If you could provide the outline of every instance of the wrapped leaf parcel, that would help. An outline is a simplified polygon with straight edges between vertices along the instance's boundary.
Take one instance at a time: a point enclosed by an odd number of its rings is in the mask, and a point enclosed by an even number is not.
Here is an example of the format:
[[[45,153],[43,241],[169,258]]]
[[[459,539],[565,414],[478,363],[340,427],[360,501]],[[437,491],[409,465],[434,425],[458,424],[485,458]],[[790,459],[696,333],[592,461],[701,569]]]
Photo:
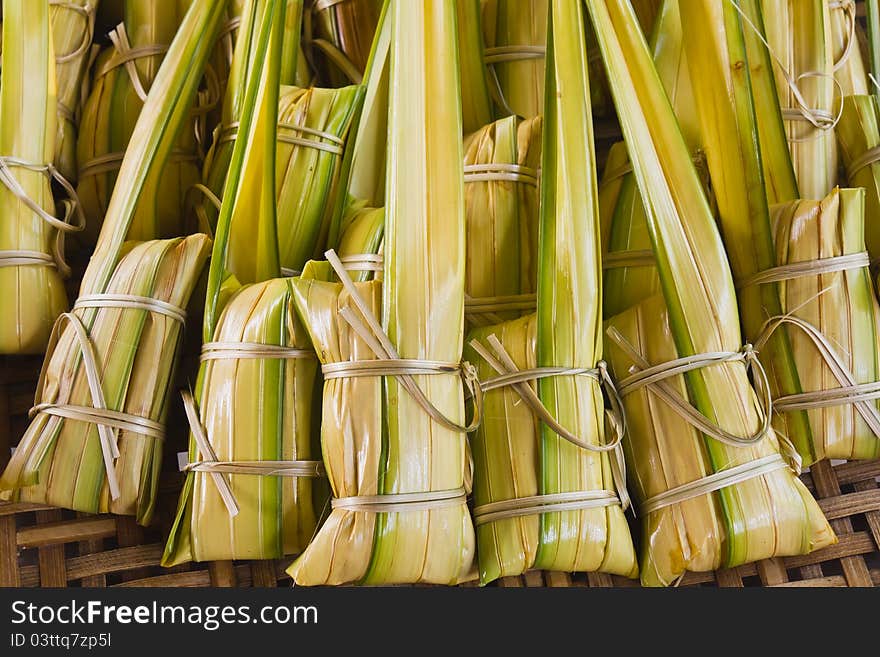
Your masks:
[[[603,393],[616,397],[601,363],[601,296],[600,233],[583,9],[579,0],[551,0],[544,131],[536,314],[474,331],[468,339],[486,394],[482,424],[474,436],[474,516],[477,527],[480,576],[483,583],[504,575],[518,575],[531,568],[565,571],[600,571],[633,577],[637,574],[636,558],[623,510],[627,504],[619,444],[623,430],[619,417],[617,431],[606,435]]]
[[[310,263],[295,284],[297,307],[321,361],[323,373],[322,452],[333,495],[330,514],[310,545],[288,570],[298,585],[336,584],[348,582],[453,584],[472,577],[474,534],[466,499],[469,476],[461,364],[465,263],[462,131],[454,2],[429,0],[423,3],[391,0],[387,11],[390,24],[390,70],[385,211],[384,280],[352,283],[341,262],[330,253],[331,263]]]
[[[162,563],[171,565],[191,560],[239,559],[271,559],[301,552],[316,528],[317,512],[312,502],[313,480],[323,474],[320,461],[313,459],[312,400],[318,364],[294,312],[291,281],[280,278],[275,186],[262,181],[272,180],[276,164],[276,130],[285,2],[281,0],[257,0],[246,5],[241,38],[251,43],[251,60],[241,98],[240,124],[229,162],[208,280],[201,360],[195,395],[185,392],[184,401],[191,435],[186,479]]]
[[[689,568],[728,567],[767,557],[806,553],[834,542],[834,535],[814,500],[780,453],[780,444],[770,427],[768,385],[752,349],[743,345],[733,279],[715,221],[667,97],[631,8],[625,0],[589,0],[587,4],[598,38],[642,200],[664,301],[655,296],[608,320],[609,360],[617,376],[630,427],[628,441],[632,479],[646,531],[642,552],[642,582],[667,586]],[[675,432],[667,435],[665,420],[681,420]],[[685,515],[687,501],[699,506],[694,515]],[[682,435],[700,441],[688,446]],[[752,371],[757,389],[753,388],[747,369]],[[672,446],[664,460],[663,444]],[[693,425],[699,432],[682,431]],[[646,332],[653,343],[646,347]]]
[[[165,58],[120,167],[120,183],[114,190],[94,255],[86,271],[74,310],[59,317],[46,355],[31,425],[0,480],[4,497],[56,505],[86,512],[112,512],[135,515],[140,523],[149,524],[154,508],[166,412],[186,306],[207,257],[210,240],[204,235],[136,243],[126,238],[136,215],[151,217],[158,211],[154,186],[185,122],[213,41],[225,4],[220,0],[192,4]]]

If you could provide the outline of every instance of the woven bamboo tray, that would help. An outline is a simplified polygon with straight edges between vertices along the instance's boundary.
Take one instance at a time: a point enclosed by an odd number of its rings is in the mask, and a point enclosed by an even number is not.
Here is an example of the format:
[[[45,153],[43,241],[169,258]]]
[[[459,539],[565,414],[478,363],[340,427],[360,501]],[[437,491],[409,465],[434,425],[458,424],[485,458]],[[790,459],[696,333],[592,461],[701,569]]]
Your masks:
[[[171,434],[166,450],[166,472],[161,485],[159,506],[154,524],[148,528],[138,527],[132,518],[107,515],[88,515],[38,505],[0,503],[0,586],[30,587],[103,586],[267,586],[290,585],[291,579],[283,572],[289,561],[254,561],[193,563],[169,569],[158,566],[183,476],[175,471],[175,452],[183,448],[183,436]],[[737,587],[746,586],[880,586],[880,461],[831,464],[823,461],[802,476],[838,534],[838,544],[806,556],[769,560],[715,573],[689,573],[680,585]],[[42,359],[37,357],[2,357],[0,363],[0,464],[6,460],[10,448],[24,432]],[[600,574],[535,573],[500,580],[499,586],[636,586],[636,582]]]

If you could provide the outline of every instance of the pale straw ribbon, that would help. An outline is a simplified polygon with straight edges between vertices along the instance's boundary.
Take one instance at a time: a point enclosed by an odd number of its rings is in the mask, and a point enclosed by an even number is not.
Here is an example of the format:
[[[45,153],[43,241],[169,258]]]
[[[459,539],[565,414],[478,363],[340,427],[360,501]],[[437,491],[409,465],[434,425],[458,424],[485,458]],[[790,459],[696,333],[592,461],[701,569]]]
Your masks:
[[[672,505],[681,503],[749,480],[761,476],[790,467],[778,453],[762,458],[716,472],[710,475],[676,487],[647,499],[640,505],[640,512],[646,515]]]
[[[647,250],[635,250],[617,251],[605,254],[602,258],[602,265],[603,269],[609,269],[633,267],[651,267],[655,266],[655,259],[653,251],[649,249]]]
[[[85,26],[80,43],[76,48],[68,53],[60,55],[56,55],[56,64],[62,64],[68,62],[84,54],[90,48],[95,25],[96,11],[97,8],[88,2],[81,5],[67,0],[49,0],[49,6],[71,11],[81,16],[85,22]]]
[[[459,433],[468,433],[476,429],[481,420],[482,406],[482,391],[473,366],[466,362],[457,363],[434,361],[422,359],[403,359],[360,294],[341,260],[333,250],[328,250],[325,256],[352,301],[355,309],[349,306],[340,309],[339,314],[350,326],[357,336],[374,352],[375,360],[349,361],[322,364],[322,370],[325,380],[339,378],[393,376],[418,405],[437,423],[452,431]],[[470,425],[462,425],[448,417],[432,403],[414,379],[413,375],[453,375],[461,377],[468,391],[474,399],[474,414]]]
[[[852,404],[874,434],[880,439],[880,411],[870,401],[880,399],[880,381],[860,384],[822,331],[810,323],[791,314],[769,318],[765,323],[755,344],[759,350],[780,326],[788,324],[800,329],[813,343],[840,386],[834,389],[793,394],[773,400],[774,409],[780,413],[815,409],[833,406]],[[780,282],[792,279],[865,268],[870,267],[870,257],[865,251],[850,254],[788,264],[760,272],[743,282],[739,287],[750,285]]]
[[[465,504],[467,493],[464,487],[454,489],[435,491],[354,496],[331,499],[331,509],[344,509],[352,512],[387,513],[422,511],[453,507]]]
[[[344,141],[336,135],[307,127],[280,121],[277,125],[276,141],[312,148],[340,156],[343,152]],[[236,140],[239,128],[237,121],[219,129],[218,144]],[[288,133],[299,133],[304,137],[296,137]],[[325,143],[318,140],[324,140],[331,143]],[[316,139],[310,139],[306,137],[313,137]]]
[[[130,43],[124,23],[120,23],[107,34],[116,50],[113,54],[95,73],[95,79],[101,78],[111,70],[120,66],[124,67],[130,79],[135,92],[142,101],[146,101],[148,93],[141,79],[135,63],[137,59],[163,55],[168,52],[169,46],[164,44],[151,44],[133,48]]]
[[[45,386],[49,359],[45,360],[38,380],[34,406],[29,413],[31,417],[42,414],[96,425],[111,499],[116,500],[121,495],[114,461],[119,457],[117,432],[121,430],[157,440],[164,439],[164,426],[155,420],[108,408],[104,396],[97,353],[85,326],[73,311],[59,316],[50,336],[47,353],[52,353],[60,339],[62,326],[67,323],[73,331],[73,336],[80,351],[93,406],[72,405],[66,402],[40,402]],[[185,311],[158,299],[125,295],[92,295],[81,299],[74,305],[74,311],[87,307],[131,309],[155,313],[179,322],[185,320]]]
[[[629,370],[630,376],[618,382],[618,393],[622,397],[647,387],[670,407],[674,412],[700,432],[720,442],[735,447],[753,445],[765,437],[770,428],[773,405],[770,394],[770,387],[766,372],[758,359],[756,350],[748,343],[739,351],[723,351],[699,354],[676,359],[652,366],[624,337],[616,328],[611,327],[605,332],[627,355],[635,364]],[[707,367],[738,362],[745,363],[752,372],[762,418],[759,428],[750,436],[738,436],[727,431],[707,418],[665,381],[669,378]]]
[[[737,288],[741,289],[749,286],[782,282],[794,279],[863,268],[870,266],[870,258],[867,251],[844,255],[791,263],[771,268],[757,273],[737,283]]]
[[[490,83],[490,92],[499,107],[507,114],[515,114],[506,101],[501,86],[494,64],[519,61],[543,59],[546,54],[546,48],[542,46],[522,45],[511,45],[488,48],[484,48],[484,63],[488,65],[487,71]]]
[[[480,382],[483,393],[500,388],[511,387],[540,421],[547,425],[557,435],[579,448],[598,453],[614,452],[609,460],[617,494],[614,499],[625,509],[629,506],[629,496],[626,490],[625,465],[621,444],[626,431],[625,417],[620,397],[609,375],[604,361],[599,361],[595,368],[540,367],[521,371],[495,334],[486,337],[488,347],[477,340],[471,340],[470,345],[500,376]],[[614,440],[600,445],[588,442],[561,425],[541,401],[529,382],[545,378],[553,378],[561,376],[576,376],[588,378],[600,387],[607,395],[611,408],[606,414],[615,433]],[[595,500],[582,500],[586,507],[595,504]]]
[[[183,467],[183,471],[202,472],[210,475],[230,516],[235,517],[241,511],[230,484],[224,474],[267,476],[297,477],[320,477],[324,475],[323,462],[310,460],[224,461],[219,460],[199,416],[199,410],[191,392],[182,390],[181,394],[188,423],[201,460],[189,463]],[[316,354],[311,350],[259,343],[215,341],[203,344],[200,361],[259,359],[293,360],[298,359],[314,359]]]
[[[834,406],[852,404],[873,433],[880,439],[880,412],[872,401],[880,398],[880,382],[874,382],[859,384],[852,373],[827,338],[819,329],[803,319],[790,315],[769,318],[762,328],[761,334],[756,344],[764,345],[776,329],[786,323],[798,328],[811,340],[825,363],[840,386],[834,389],[801,393],[784,396],[774,400],[774,409],[780,413],[810,410]]]
[[[14,250],[0,251],[0,267],[25,265],[54,266],[62,276],[67,277],[71,271],[64,257],[64,237],[66,233],[82,231],[85,226],[85,217],[75,189],[58,171],[53,164],[35,164],[10,156],[0,156],[0,182],[29,209],[56,231],[51,255],[27,250]],[[59,183],[69,198],[61,202],[65,209],[65,217],[59,218],[50,214],[30,197],[12,172],[12,168],[20,168],[41,174]]]
[[[531,515],[596,508],[619,505],[620,501],[615,493],[605,490],[588,491],[548,494],[538,495],[489,503],[473,507],[474,524],[477,526],[501,520]]]
[[[734,0],[727,0],[740,15],[744,24],[749,27],[766,48],[773,61],[777,66],[791,92],[796,107],[780,109],[784,120],[807,122],[819,131],[826,131],[834,129],[842,117],[843,103],[836,115],[827,110],[819,108],[811,108],[803,96],[798,84],[801,80],[811,78],[828,78],[835,87],[838,96],[842,96],[842,89],[839,82],[831,75],[814,71],[803,72],[795,78],[786,68],[782,61],[775,53],[762,33]],[[790,138],[789,141],[795,143],[806,141],[816,137]]]
[[[491,64],[532,59],[541,59],[545,58],[546,50],[545,46],[529,45],[511,45],[486,48],[484,50],[484,63]]]
[[[380,254],[374,254],[365,253],[361,254],[354,254],[338,257],[347,271],[364,271],[379,272],[383,270],[383,256]],[[281,267],[281,274],[285,277],[293,277],[301,275],[302,271],[285,267]]]
[[[464,183],[483,182],[518,182],[537,187],[539,173],[536,169],[522,165],[507,163],[493,163],[489,164],[473,164],[464,166]]]

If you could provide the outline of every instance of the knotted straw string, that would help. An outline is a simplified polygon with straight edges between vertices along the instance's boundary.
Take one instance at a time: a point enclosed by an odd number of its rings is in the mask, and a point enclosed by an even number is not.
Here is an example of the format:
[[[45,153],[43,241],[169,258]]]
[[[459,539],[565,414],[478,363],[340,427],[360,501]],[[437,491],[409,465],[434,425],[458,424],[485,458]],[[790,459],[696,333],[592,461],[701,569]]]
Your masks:
[[[790,467],[780,455],[775,454],[719,471],[691,482],[675,487],[645,500],[640,506],[641,513],[647,514],[675,504],[681,503],[749,480],[782,469]]]
[[[856,253],[785,264],[759,272],[737,283],[737,289],[741,289],[751,286],[781,282],[794,279],[863,268],[870,266],[870,258],[867,252]]]
[[[847,21],[848,27],[844,49],[839,59],[834,63],[833,68],[835,72],[841,69],[845,64],[851,53],[853,45],[856,41],[856,9],[854,0],[831,0],[828,5],[829,10],[841,9]]]
[[[33,251],[21,250],[12,250],[0,252],[0,267],[24,265],[54,266],[64,278],[69,276],[71,271],[64,257],[64,237],[66,233],[82,231],[85,227],[85,217],[75,189],[60,173],[53,164],[35,164],[10,156],[0,156],[0,182],[29,209],[56,231],[51,256]],[[61,202],[65,209],[65,214],[62,219],[51,215],[31,198],[11,171],[12,168],[20,168],[39,173],[59,183],[69,198]],[[75,214],[77,223],[70,223]]]
[[[496,521],[530,515],[587,509],[618,505],[621,503],[617,495],[606,490],[588,491],[548,494],[544,494],[489,503],[484,505],[475,506],[473,510],[474,525],[478,526]]]
[[[611,269],[629,267],[648,267],[655,266],[655,259],[653,251],[649,249],[647,250],[629,250],[612,252],[605,254],[602,258],[602,265],[603,269]]]
[[[102,77],[114,68],[124,66],[134,89],[141,101],[146,102],[148,93],[141,79],[140,74],[134,61],[138,59],[167,54],[169,46],[164,44],[151,44],[133,48],[130,43],[124,23],[120,23],[107,34],[115,49],[114,53],[96,72],[95,79]]]
[[[201,459],[184,466],[183,471],[202,472],[210,474],[231,517],[237,516],[240,509],[230,485],[224,474],[294,477],[321,477],[324,473],[322,462],[309,460],[220,461],[212,447],[205,428],[199,417],[199,411],[192,393],[188,391],[181,392],[188,423]],[[315,353],[310,350],[258,343],[216,341],[203,344],[200,362],[216,360],[271,359],[289,360],[294,359],[315,359]]]
[[[770,428],[773,404],[770,394],[770,387],[766,372],[757,357],[757,351],[748,343],[739,351],[722,351],[688,356],[652,366],[616,328],[610,327],[606,332],[634,363],[630,370],[630,376],[617,383],[619,395],[624,397],[646,386],[684,420],[702,433],[723,443],[734,447],[751,446],[764,438]],[[666,379],[692,371],[722,364],[744,362],[752,373],[763,421],[758,430],[751,435],[743,437],[732,434],[711,421],[667,383]]]
[[[44,361],[37,384],[35,403],[30,412],[31,417],[42,414],[94,424],[97,428],[111,499],[119,499],[120,491],[114,462],[120,455],[117,442],[117,431],[121,430],[157,440],[164,439],[164,426],[151,419],[108,408],[105,399],[100,374],[96,349],[84,325],[78,316],[71,312],[60,315],[51,332],[46,353],[53,353],[61,336],[61,328],[66,322],[73,330],[73,336],[80,351],[92,402],[92,407],[75,405],[65,402],[40,402],[45,388],[49,358]],[[85,304],[75,303],[74,311],[83,307],[94,307],[134,309],[161,314],[181,323],[185,317],[184,311],[168,303],[155,299],[122,295],[92,295]]]
[[[343,153],[344,141],[334,134],[290,123],[281,122],[277,124],[278,133],[276,137],[277,141],[316,149],[338,155]],[[218,143],[223,143],[236,140],[239,128],[239,122],[234,122],[220,129]],[[306,136],[310,136],[325,140],[332,143],[324,143],[315,139],[309,139],[297,137],[282,133],[282,131],[295,132]]]
[[[212,360],[271,359],[315,359],[315,354],[313,350],[258,343],[236,342],[210,342],[203,344],[199,362]]]
[[[384,259],[382,254],[363,253],[364,254],[355,254],[340,256],[339,259],[348,271],[369,271],[378,272],[383,271],[384,263]]]
[[[473,164],[464,166],[464,183],[481,182],[518,182],[538,187],[538,170],[526,166],[509,163],[493,163],[489,164]]]
[[[476,429],[481,420],[482,406],[482,392],[473,366],[466,362],[450,363],[418,359],[402,359],[354,284],[334,250],[328,250],[325,256],[353,303],[357,313],[349,306],[340,309],[339,313],[357,335],[373,352],[377,359],[368,361],[346,361],[321,365],[325,379],[358,376],[395,376],[401,386],[432,419],[449,430],[460,433],[468,433]],[[464,426],[450,419],[431,402],[412,376],[421,375],[460,375],[474,400],[474,415],[470,425]]]
[[[454,489],[423,492],[368,495],[337,498],[332,499],[331,508],[352,511],[374,513],[386,513],[430,510],[458,506],[466,503],[467,491],[462,487]]]
[[[782,108],[781,112],[784,120],[794,120],[807,122],[819,131],[827,131],[836,127],[842,115],[843,107],[842,102],[836,116],[829,111],[817,108],[810,108],[797,84],[802,80],[809,78],[827,78],[834,84],[839,97],[843,95],[839,82],[832,76],[824,73],[813,71],[805,72],[794,78],[774,51],[762,33],[734,0],[727,0],[737,12],[744,22],[767,49],[770,56],[778,68],[791,92],[796,106],[792,108]],[[796,143],[806,141],[815,137],[789,138],[789,142]]]
[[[817,327],[802,319],[789,314],[769,318],[763,326],[756,344],[763,345],[778,328],[784,324],[789,324],[798,328],[811,340],[825,363],[841,387],[834,389],[801,393],[784,396],[774,400],[774,408],[780,413],[823,408],[831,406],[852,404],[873,433],[880,439],[880,412],[875,405],[869,402],[880,398],[880,381],[860,385],[826,336]]]
[[[520,370],[495,334],[487,337],[488,348],[478,340],[471,340],[470,345],[500,376],[481,382],[481,388],[485,392],[504,387],[512,387],[534,414],[556,434],[577,447],[599,453],[614,452],[614,458],[609,459],[617,495],[605,491],[615,499],[604,505],[619,503],[625,511],[631,501],[626,489],[625,466],[621,445],[626,429],[625,418],[620,397],[609,375],[604,361],[598,361],[596,368],[540,367],[527,370]],[[588,442],[561,425],[541,401],[528,382],[558,376],[582,376],[593,380],[607,395],[611,408],[606,414],[615,432],[615,440],[599,445]],[[590,508],[597,505],[597,500],[592,497],[578,501],[563,499],[545,502],[545,504],[587,504],[573,508]],[[510,500],[508,511],[531,509],[535,504],[535,499],[522,497],[520,501]],[[496,515],[507,511],[486,511],[480,506],[481,512],[492,513],[496,519],[516,516]],[[536,496],[541,500],[545,496]],[[601,498],[607,501],[611,498]]]

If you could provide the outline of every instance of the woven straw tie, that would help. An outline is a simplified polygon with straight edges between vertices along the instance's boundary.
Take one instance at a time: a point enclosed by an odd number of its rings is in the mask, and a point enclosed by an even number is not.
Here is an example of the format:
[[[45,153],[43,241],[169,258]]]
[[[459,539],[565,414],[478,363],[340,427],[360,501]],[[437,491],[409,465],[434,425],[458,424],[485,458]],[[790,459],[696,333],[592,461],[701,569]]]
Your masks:
[[[520,371],[509,354],[494,334],[487,337],[488,347],[477,340],[471,340],[470,345],[500,376],[482,382],[481,386],[484,392],[510,386],[529,407],[535,415],[560,437],[580,448],[595,452],[614,452],[610,462],[616,494],[610,491],[588,491],[573,493],[541,495],[496,502],[474,508],[474,517],[480,523],[539,513],[600,507],[620,504],[624,510],[630,506],[630,498],[626,489],[625,464],[621,443],[626,430],[625,419],[619,395],[607,371],[604,361],[600,361],[595,368],[543,367]],[[611,411],[606,413],[615,432],[615,440],[602,445],[595,445],[584,440],[561,425],[544,405],[528,382],[557,376],[582,376],[591,379],[605,391],[611,404]]]
[[[605,332],[627,355],[635,363],[630,369],[630,375],[618,383],[618,393],[623,397],[647,386],[683,419],[702,433],[730,446],[739,447],[751,445],[762,440],[770,429],[773,404],[770,394],[770,387],[767,375],[757,356],[757,350],[750,344],[745,344],[740,351],[723,351],[699,354],[676,359],[653,366],[623,336],[616,328],[611,327]],[[738,436],[727,431],[707,418],[665,381],[669,378],[707,367],[742,361],[752,371],[762,417],[761,424],[755,432],[748,436]]]
[[[839,384],[839,388],[788,395],[774,400],[774,409],[781,413],[815,409],[840,405],[852,404],[874,434],[880,439],[880,412],[872,401],[880,398],[880,382],[858,383],[854,376],[827,337],[814,325],[791,314],[770,317],[763,325],[755,346],[760,349],[782,325],[787,324],[798,328],[813,342],[823,360]],[[869,267],[870,259],[867,251],[793,263],[772,268],[755,274],[738,285],[740,289],[752,285],[760,285]]]
[[[219,460],[199,416],[200,412],[192,393],[183,390],[181,394],[187,419],[200,460],[186,464],[182,470],[189,472],[202,472],[210,475],[230,516],[235,517],[241,511],[226,474],[243,475],[291,477],[324,477],[324,469],[321,461],[308,460],[226,461]],[[203,345],[200,361],[256,359],[315,359],[315,354],[310,350],[257,343],[233,342],[210,342]]]
[[[791,92],[795,103],[795,107],[781,109],[783,120],[803,121],[808,123],[820,132],[833,130],[839,122],[842,114],[843,105],[839,102],[840,108],[836,115],[828,110],[817,108],[811,108],[805,99],[798,85],[802,80],[812,78],[821,78],[828,79],[835,87],[837,98],[842,97],[842,88],[834,76],[815,71],[809,71],[802,73],[795,78],[787,69],[782,61],[770,46],[762,32],[733,0],[727,0],[742,18],[743,24],[749,28],[765,47],[778,68]],[[815,136],[804,138],[789,138],[789,141],[794,143],[806,141],[815,138]],[[848,39],[847,49],[844,56],[848,56],[853,38]],[[855,36],[855,20],[852,20],[852,36]],[[843,64],[843,58],[835,66],[835,70]]]
[[[631,375],[619,383],[619,392],[622,397],[647,387],[669,406],[674,412],[700,432],[733,447],[748,446],[764,438],[769,430],[772,407],[766,373],[757,358],[757,351],[748,343],[739,352],[719,352],[695,355],[652,366],[644,358],[615,328],[607,329],[608,336],[636,363],[630,370]],[[751,369],[758,388],[762,409],[762,422],[758,431],[747,437],[735,436],[712,423],[670,386],[665,379],[698,369],[733,362],[745,362]],[[674,488],[649,498],[640,504],[640,511],[645,514],[716,491],[783,468],[789,468],[796,473],[800,472],[801,460],[795,449],[783,436],[779,436],[780,447],[784,450],[788,461],[779,453],[720,471]]]

